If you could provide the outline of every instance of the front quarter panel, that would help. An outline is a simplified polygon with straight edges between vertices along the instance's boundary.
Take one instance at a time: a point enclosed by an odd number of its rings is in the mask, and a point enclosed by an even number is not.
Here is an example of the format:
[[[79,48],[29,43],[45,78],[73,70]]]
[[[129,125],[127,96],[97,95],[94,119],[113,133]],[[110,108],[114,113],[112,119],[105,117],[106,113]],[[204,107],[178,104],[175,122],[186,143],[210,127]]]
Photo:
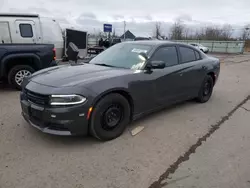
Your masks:
[[[112,92],[125,92],[132,98],[134,110],[134,114],[139,114],[149,110],[154,107],[155,101],[154,102],[155,91],[154,78],[149,74],[147,74],[143,71],[139,71],[138,70],[128,74],[97,81],[94,83],[86,85],[84,86],[87,88],[91,91],[96,94],[93,105],[104,96]]]
[[[27,81],[26,79],[26,83],[24,83],[22,87],[29,90],[34,92],[37,93],[45,95],[53,95],[60,94],[58,95],[69,94],[78,94],[83,96],[87,98],[88,104],[92,104],[94,99],[97,95],[97,94],[90,90],[82,86],[63,87],[53,87],[36,83],[32,81]]]

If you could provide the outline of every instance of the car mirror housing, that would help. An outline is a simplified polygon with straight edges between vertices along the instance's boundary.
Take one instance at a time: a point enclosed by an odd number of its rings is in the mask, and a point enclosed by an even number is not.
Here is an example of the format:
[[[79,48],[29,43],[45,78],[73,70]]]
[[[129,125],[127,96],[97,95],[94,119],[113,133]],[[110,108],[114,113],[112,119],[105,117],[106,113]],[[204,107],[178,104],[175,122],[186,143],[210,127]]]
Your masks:
[[[151,69],[164,69],[165,67],[165,63],[162,61],[149,61],[146,66],[146,68]]]

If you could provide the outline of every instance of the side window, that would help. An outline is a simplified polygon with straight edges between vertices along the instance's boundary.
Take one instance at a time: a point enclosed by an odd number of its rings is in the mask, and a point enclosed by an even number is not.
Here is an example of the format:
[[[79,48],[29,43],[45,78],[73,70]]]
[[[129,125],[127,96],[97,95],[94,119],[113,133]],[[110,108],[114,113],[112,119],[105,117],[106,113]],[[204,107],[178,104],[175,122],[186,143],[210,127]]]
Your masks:
[[[197,51],[193,51],[195,52],[196,60],[200,60],[201,58],[200,53]]]
[[[19,24],[20,33],[23,38],[32,38],[33,37],[33,33],[32,26],[29,24]]]
[[[161,61],[165,62],[166,66],[166,67],[171,66],[178,64],[178,59],[176,47],[172,46],[173,47],[163,47],[156,51],[156,52],[151,59],[153,61]]]
[[[192,62],[190,61],[195,61],[196,59],[195,53],[193,49],[185,47],[180,47],[180,51],[182,62],[183,63]]]

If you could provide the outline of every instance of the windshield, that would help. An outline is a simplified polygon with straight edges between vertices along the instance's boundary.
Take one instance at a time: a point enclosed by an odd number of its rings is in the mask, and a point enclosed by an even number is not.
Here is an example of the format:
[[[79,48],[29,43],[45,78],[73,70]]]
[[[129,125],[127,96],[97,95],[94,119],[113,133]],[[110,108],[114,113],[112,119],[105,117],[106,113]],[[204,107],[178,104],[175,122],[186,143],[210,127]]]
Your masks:
[[[135,44],[129,43],[120,43],[104,51],[89,62],[91,64],[96,64],[109,66],[121,68],[132,69],[140,69],[144,65],[145,61],[139,57],[139,54],[143,52],[147,54],[149,53],[149,51],[153,48],[149,45]]]

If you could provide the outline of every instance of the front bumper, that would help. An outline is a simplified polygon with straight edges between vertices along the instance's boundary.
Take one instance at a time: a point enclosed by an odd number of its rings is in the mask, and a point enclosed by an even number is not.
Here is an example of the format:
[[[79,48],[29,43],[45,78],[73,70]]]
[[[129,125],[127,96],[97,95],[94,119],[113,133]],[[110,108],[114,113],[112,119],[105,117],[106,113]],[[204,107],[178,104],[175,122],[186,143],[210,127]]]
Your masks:
[[[88,131],[88,124],[87,115],[88,109],[85,104],[75,106],[67,107],[46,107],[39,105],[33,103],[25,99],[25,94],[21,91],[21,100],[22,114],[25,120],[31,125],[42,132],[51,134],[56,135],[62,135],[66,136],[75,135],[87,135]]]

